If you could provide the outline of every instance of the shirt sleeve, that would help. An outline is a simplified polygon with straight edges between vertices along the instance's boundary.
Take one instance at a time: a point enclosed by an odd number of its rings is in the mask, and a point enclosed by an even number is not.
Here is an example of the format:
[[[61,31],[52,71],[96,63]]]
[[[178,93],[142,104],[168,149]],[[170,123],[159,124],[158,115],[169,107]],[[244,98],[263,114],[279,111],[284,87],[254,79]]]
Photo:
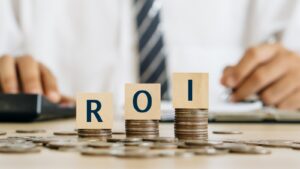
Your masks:
[[[18,9],[19,1],[17,0],[1,0],[0,3],[0,55],[6,54],[17,55],[23,52],[23,37],[22,32],[19,25],[20,25],[18,21],[19,16],[18,15]]]

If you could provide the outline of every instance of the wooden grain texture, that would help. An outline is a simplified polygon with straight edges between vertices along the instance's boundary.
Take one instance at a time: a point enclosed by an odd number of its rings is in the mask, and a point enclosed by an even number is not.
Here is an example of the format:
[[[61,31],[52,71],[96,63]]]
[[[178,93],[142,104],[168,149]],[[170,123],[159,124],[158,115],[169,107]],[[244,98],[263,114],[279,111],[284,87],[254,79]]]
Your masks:
[[[112,94],[110,93],[81,93],[77,95],[76,102],[76,122],[77,128],[84,129],[111,129],[113,124],[113,103]],[[92,114],[91,118],[91,122],[87,122],[87,100],[96,100],[100,102],[101,106],[100,111],[99,109],[98,113],[102,120],[102,122],[98,122],[94,114]],[[92,104],[91,105],[92,110],[95,110],[96,105]]]
[[[173,106],[175,108],[184,108],[203,109],[208,109],[208,89],[209,91],[208,85],[209,83],[208,78],[208,73],[173,73],[172,78],[172,90],[173,98],[172,96]],[[189,87],[188,83],[189,79],[192,83],[190,90],[192,94],[190,99],[188,94],[189,92]]]

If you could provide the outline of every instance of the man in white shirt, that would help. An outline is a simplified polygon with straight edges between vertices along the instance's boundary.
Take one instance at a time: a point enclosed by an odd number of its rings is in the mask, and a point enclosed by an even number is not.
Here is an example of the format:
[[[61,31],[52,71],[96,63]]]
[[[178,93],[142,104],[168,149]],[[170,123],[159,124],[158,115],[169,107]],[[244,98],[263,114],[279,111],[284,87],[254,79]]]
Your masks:
[[[3,55],[0,60],[0,81],[2,93],[42,93],[54,102],[68,102],[72,100],[64,95],[74,96],[78,92],[90,92],[109,91],[114,93],[116,103],[120,106],[123,102],[124,83],[139,81],[138,70],[138,40],[136,28],[136,9],[133,0],[17,0],[0,0],[0,54]],[[258,94],[265,104],[287,109],[300,109],[300,59],[297,52],[300,51],[300,41],[298,35],[300,31],[299,22],[299,6],[298,1],[288,0],[270,0],[262,1],[244,0],[238,1],[224,0],[201,1],[197,0],[162,0],[161,23],[165,42],[167,70],[169,77],[172,72],[210,72],[210,93],[219,93],[221,89],[219,81],[225,86],[234,89],[231,97],[231,101],[239,101],[253,94]],[[262,44],[275,37],[282,43],[268,44]],[[225,65],[234,65],[227,67],[222,74]],[[143,0],[137,0],[138,4]]]

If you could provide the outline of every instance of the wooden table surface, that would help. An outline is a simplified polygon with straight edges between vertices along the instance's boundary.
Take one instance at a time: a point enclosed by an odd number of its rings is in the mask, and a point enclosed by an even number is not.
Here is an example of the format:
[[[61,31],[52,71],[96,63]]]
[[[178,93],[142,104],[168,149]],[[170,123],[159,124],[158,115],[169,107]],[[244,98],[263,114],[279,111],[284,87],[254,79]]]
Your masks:
[[[11,168],[16,169],[20,168],[39,169],[51,168],[68,169],[75,169],[79,168],[84,169],[102,168],[109,169],[115,169],[120,168],[129,169],[156,169],[160,168],[164,169],[173,168],[179,168],[186,169],[191,168],[204,169],[208,168],[219,169],[233,168],[234,169],[245,169],[270,168],[275,169],[284,168],[288,169],[300,167],[300,151],[282,148],[271,149],[272,155],[238,155],[232,154],[217,156],[198,156],[191,158],[166,158],[144,159],[121,159],[113,157],[97,157],[83,156],[78,153],[72,152],[59,152],[47,149],[43,149],[41,153],[29,154],[0,154],[0,168],[7,169]],[[300,125],[296,124],[209,124],[209,139],[220,139],[224,138],[229,139],[285,139],[300,140]],[[0,125],[0,131],[8,131],[8,135],[16,135],[15,129],[27,129],[40,128],[48,130],[48,135],[51,135],[53,131],[66,130],[72,130],[76,127],[73,119],[68,120],[65,120],[24,124],[2,123]],[[160,125],[160,130],[161,136],[173,136],[173,123],[164,123]],[[212,130],[239,130],[244,132],[240,135],[218,135],[212,134]],[[116,121],[114,129],[119,130],[124,128],[124,123]],[[0,136],[1,139],[7,136]]]

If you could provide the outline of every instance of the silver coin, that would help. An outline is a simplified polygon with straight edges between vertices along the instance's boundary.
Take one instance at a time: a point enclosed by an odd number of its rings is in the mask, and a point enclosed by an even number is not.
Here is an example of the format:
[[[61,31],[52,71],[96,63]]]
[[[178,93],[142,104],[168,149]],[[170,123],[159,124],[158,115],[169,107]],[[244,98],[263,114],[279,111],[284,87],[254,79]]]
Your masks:
[[[6,135],[8,133],[1,131],[0,132],[0,136]]]
[[[151,149],[176,149],[177,148],[177,144],[167,143],[155,143],[155,145],[154,143],[152,147],[151,145]]]
[[[221,141],[197,141],[193,140],[195,141],[186,141],[185,144],[191,146],[201,146],[199,147],[207,146],[211,146],[220,145],[224,143]]]
[[[187,150],[192,152],[196,154],[194,155],[221,155],[226,154],[230,151],[226,150],[224,150],[216,149],[212,147],[206,147],[199,149]]]
[[[61,136],[76,136],[77,134],[77,132],[71,131],[57,131],[53,132],[54,135]]]
[[[86,145],[89,147],[100,149],[104,149],[111,148],[119,146],[122,146],[122,144],[118,143],[120,144],[116,143],[101,142],[90,142]]]
[[[166,143],[174,143],[178,141],[178,139],[173,137],[156,137],[154,138],[144,138],[143,141],[157,142]]]
[[[193,152],[184,151],[182,152],[176,152],[175,155],[176,157],[185,158],[190,158],[195,156],[195,153]]]
[[[101,149],[102,150],[96,149],[83,149],[79,152],[81,152],[81,155],[92,156],[111,156],[115,153],[114,152],[113,150]]]
[[[18,129],[17,128],[16,133],[25,133],[23,134],[27,133],[25,134],[29,133],[31,134],[38,133],[44,133],[47,131],[43,129]]]
[[[233,131],[227,130],[229,131],[222,130],[224,131],[213,131],[213,134],[242,134],[242,132],[241,131],[237,131],[231,130]]]
[[[121,152],[116,154],[113,156],[120,158],[153,158],[158,157],[160,156],[156,153],[149,152],[145,153],[141,152]]]

